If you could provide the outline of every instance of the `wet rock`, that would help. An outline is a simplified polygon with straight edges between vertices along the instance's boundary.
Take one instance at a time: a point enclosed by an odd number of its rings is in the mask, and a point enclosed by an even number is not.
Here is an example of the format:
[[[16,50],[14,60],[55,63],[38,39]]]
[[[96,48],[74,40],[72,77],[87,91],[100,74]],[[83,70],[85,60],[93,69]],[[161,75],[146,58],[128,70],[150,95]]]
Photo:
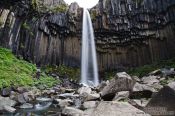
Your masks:
[[[33,107],[37,110],[41,110],[39,111],[44,110],[45,110],[51,106],[52,104],[52,102],[42,102],[37,104]]]
[[[10,106],[6,106],[5,104],[4,109],[4,110],[10,113],[14,113],[16,110],[16,109]]]
[[[54,100],[58,102],[58,106],[62,108],[66,106],[68,106],[73,105],[73,101],[69,99],[61,100],[63,99],[56,99]]]
[[[79,95],[78,94],[70,93],[66,93],[58,95],[59,98],[63,99],[70,98],[79,97]]]
[[[76,89],[67,89],[66,88],[65,93],[72,93],[76,91]]]
[[[123,72],[119,73],[117,73],[115,77],[115,79],[114,77],[111,81],[110,79],[110,83],[105,87],[104,88],[101,92],[101,95],[103,99],[107,99],[109,100],[113,99],[113,98],[117,92],[124,91],[131,91],[135,83],[135,82],[127,73]]]
[[[128,99],[128,98],[130,94],[130,92],[128,91],[120,91],[122,92],[117,92],[114,98],[113,97],[113,101],[118,101]]]
[[[0,110],[3,110],[4,106],[8,106],[12,107],[16,105],[16,101],[12,100],[8,97],[4,97],[0,96]]]
[[[84,109],[88,109],[95,108],[97,105],[98,104],[97,101],[88,101],[83,103],[83,107]]]
[[[110,102],[103,102],[99,103],[99,105],[89,114],[87,115],[92,116],[150,116],[150,115],[145,113],[142,111],[138,109],[126,102],[114,102],[108,101]]]
[[[51,90],[47,90],[46,93],[47,95],[51,95],[56,93],[56,91],[52,89]]]
[[[155,113],[150,110],[148,110],[148,109],[152,108],[153,110],[153,108],[157,109],[155,108],[159,109],[155,111],[163,113],[161,110],[162,110],[161,108],[165,109],[163,110],[171,111],[175,111],[175,98],[174,100],[175,96],[175,82],[171,82],[173,83],[170,83],[166,86],[165,86],[154,96],[153,97],[150,101],[147,106],[146,105],[147,111],[147,112],[151,114],[153,113]],[[162,115],[161,113],[160,115]]]
[[[68,116],[83,116],[84,112],[83,114],[83,111],[72,107],[66,107],[62,110],[62,114]]]
[[[33,108],[33,105],[29,103],[25,103],[21,105],[20,108],[23,109],[29,109]]]
[[[80,97],[81,98],[77,98],[73,99],[75,107],[77,108],[81,108],[82,107],[82,103],[85,101]]]
[[[43,97],[40,97],[36,98],[36,101],[41,102],[52,102],[53,100],[54,99]]]
[[[166,69],[168,68],[164,68],[160,70],[162,71],[160,72],[162,72],[164,76],[170,76],[175,75],[175,73],[174,68]]]

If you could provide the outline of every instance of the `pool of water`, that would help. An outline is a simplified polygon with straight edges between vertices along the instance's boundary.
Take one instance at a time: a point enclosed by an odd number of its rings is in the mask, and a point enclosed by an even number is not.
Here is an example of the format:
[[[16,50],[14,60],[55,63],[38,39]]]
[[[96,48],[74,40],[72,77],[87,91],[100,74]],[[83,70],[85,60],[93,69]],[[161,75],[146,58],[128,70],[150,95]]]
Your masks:
[[[17,109],[17,110],[16,112],[12,114],[12,113],[3,112],[2,115],[0,113],[0,116],[60,116],[61,115],[61,111],[60,108],[56,107],[53,103],[52,105],[52,102],[42,102],[44,103],[39,103],[34,105],[34,108],[28,109]]]

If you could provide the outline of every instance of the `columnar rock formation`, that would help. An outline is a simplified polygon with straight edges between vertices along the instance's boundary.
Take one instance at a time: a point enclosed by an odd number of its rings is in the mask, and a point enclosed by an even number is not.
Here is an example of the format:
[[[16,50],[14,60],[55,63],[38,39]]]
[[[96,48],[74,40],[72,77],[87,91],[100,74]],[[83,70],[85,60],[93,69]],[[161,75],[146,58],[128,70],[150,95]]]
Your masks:
[[[98,61],[100,70],[113,69],[138,66],[151,63],[158,60],[170,58],[175,56],[175,49],[174,45],[175,39],[175,0],[99,0],[99,3],[94,8],[90,9],[95,31],[98,56]],[[58,0],[0,0],[0,26],[1,30],[0,45],[12,48],[13,52],[24,57],[26,59],[34,62],[39,65],[54,64],[63,64],[71,66],[80,66],[81,40],[82,18],[82,9],[75,3],[73,3],[68,7],[63,0]]]

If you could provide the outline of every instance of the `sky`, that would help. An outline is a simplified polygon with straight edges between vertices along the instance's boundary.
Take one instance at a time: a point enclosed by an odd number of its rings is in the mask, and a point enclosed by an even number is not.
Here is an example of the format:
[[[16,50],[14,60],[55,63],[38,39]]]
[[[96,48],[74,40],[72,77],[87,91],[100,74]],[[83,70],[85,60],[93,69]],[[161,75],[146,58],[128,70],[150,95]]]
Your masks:
[[[91,8],[97,4],[99,0],[64,0],[67,4],[71,4],[72,2],[76,2],[80,5],[79,6],[86,8]]]

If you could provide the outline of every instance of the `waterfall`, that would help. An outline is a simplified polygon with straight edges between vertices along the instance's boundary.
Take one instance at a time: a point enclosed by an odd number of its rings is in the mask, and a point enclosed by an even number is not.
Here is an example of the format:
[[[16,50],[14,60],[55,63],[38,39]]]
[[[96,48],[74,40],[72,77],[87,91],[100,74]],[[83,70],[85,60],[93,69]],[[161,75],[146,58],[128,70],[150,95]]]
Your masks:
[[[81,68],[81,83],[85,85],[92,86],[97,86],[99,83],[98,74],[98,70],[96,54],[96,49],[94,39],[94,33],[91,18],[88,10],[84,8],[83,15],[83,23],[82,40],[82,47]]]

